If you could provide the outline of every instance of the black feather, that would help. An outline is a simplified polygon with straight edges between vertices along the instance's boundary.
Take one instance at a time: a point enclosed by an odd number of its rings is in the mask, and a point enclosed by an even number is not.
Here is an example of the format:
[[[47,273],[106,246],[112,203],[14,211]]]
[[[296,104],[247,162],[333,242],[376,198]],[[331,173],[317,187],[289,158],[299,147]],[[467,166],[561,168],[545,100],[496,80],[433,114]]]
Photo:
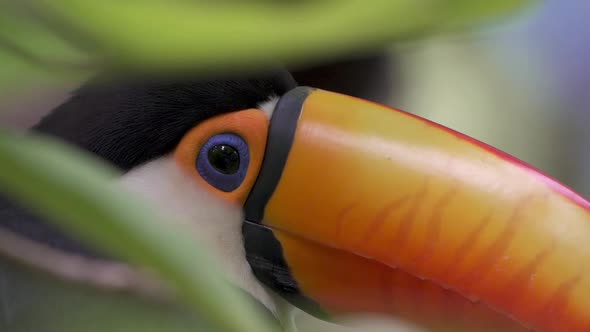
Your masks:
[[[42,119],[32,130],[39,133],[52,136],[92,153],[123,171],[128,171],[144,163],[170,153],[187,131],[203,120],[221,114],[255,107],[273,96],[280,96],[297,85],[287,71],[278,71],[241,78],[203,80],[148,78],[105,83],[100,76],[82,86],[73,96]],[[5,197],[0,197],[0,227],[17,233],[29,239],[66,251],[93,256],[105,256],[96,253],[67,236],[57,227],[45,222],[34,212],[23,208]]]
[[[289,73],[285,71],[244,79],[195,80],[180,81],[144,78],[137,81],[103,84],[92,82],[84,86],[69,100],[57,108],[36,125],[32,130],[55,136],[88,151],[92,152],[125,171],[170,152],[186,132],[200,122],[215,115],[254,107],[273,96],[280,96],[297,85]]]

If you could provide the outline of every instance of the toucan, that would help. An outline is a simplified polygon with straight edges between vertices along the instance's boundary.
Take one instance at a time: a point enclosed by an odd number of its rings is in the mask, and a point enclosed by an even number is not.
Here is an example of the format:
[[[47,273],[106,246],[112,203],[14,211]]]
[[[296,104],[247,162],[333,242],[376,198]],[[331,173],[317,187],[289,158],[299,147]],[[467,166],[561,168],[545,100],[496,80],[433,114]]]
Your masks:
[[[474,139],[410,113],[351,96],[297,84],[289,72],[280,68],[241,77],[177,78],[147,77],[106,83],[92,79],[32,128],[32,132],[53,137],[93,154],[123,171],[120,182],[128,189],[184,218],[217,256],[229,279],[272,312],[276,311],[275,295],[319,318],[358,313],[382,314],[405,319],[426,327],[455,326],[455,331],[590,331],[590,202],[526,163]],[[0,202],[0,226],[4,229],[54,249],[100,258],[102,253],[5,198]]]

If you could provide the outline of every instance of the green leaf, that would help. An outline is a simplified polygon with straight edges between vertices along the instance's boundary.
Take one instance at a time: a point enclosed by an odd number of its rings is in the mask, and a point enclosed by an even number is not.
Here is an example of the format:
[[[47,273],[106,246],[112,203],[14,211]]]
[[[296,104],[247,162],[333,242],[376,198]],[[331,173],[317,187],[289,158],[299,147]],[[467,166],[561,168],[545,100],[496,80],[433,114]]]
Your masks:
[[[13,94],[19,94],[32,87],[47,86],[59,86],[73,84],[70,82],[82,82],[90,76],[91,72],[75,71],[71,71],[62,69],[58,70],[32,63],[11,53],[4,51],[0,48],[0,102],[5,97],[15,96]],[[0,108],[0,112],[6,111]]]
[[[233,70],[266,65],[270,60],[294,64],[344,53],[385,46],[395,41],[461,27],[468,27],[482,19],[487,20],[507,14],[529,2],[525,0],[403,0],[375,0],[309,1],[295,4],[250,2],[212,3],[184,1],[124,1],[44,0],[42,9],[79,34],[79,39],[91,41],[107,58],[111,65],[124,69],[155,70],[183,70],[188,68],[200,71]]]
[[[178,295],[213,327],[220,331],[234,332],[249,331],[264,332],[272,330],[258,311],[247,302],[243,294],[228,286],[228,282],[222,279],[215,264],[194,241],[182,227],[169,227],[170,223],[162,223],[158,213],[145,204],[125,194],[111,180],[118,174],[90,157],[50,139],[33,136],[18,136],[0,132],[0,187],[27,205],[31,206],[73,233],[122,258],[153,270],[176,290]]]
[[[300,3],[288,3],[268,1],[229,1],[213,3],[180,0],[174,1],[153,0],[131,1],[38,0],[24,3],[0,2],[0,96],[7,94],[28,83],[40,80],[56,81],[87,76],[107,66],[118,72],[133,71],[184,72],[188,70],[199,73],[255,69],[273,62],[281,62],[294,66],[348,53],[386,47],[390,44],[450,31],[456,32],[471,29],[482,23],[496,20],[525,7],[531,0],[376,0],[308,1]]]
[[[0,97],[11,94],[32,82],[38,83],[42,82],[57,83],[67,80],[74,79],[78,80],[89,75],[92,70],[98,68],[91,65],[89,55],[79,50],[72,44],[56,35],[49,29],[30,17],[24,17],[7,4],[0,1]]]
[[[75,43],[70,43],[54,33],[39,21],[29,17],[24,17],[4,6],[0,5],[2,10],[0,13],[0,46],[7,51],[13,51],[16,56],[23,58],[37,64],[46,64],[49,70],[52,66],[70,68],[75,68],[76,64],[80,64],[89,60],[87,55],[76,47]]]
[[[184,307],[170,303],[152,301],[131,294],[104,290],[67,282],[29,269],[12,261],[0,257],[0,330],[6,332],[21,332],[40,331],[41,326],[43,332],[140,332],[195,332],[212,332],[200,319]]]
[[[510,16],[520,12],[525,8],[529,8],[533,1],[527,0],[506,0],[494,1],[472,0],[454,0],[452,1],[443,1],[445,4],[437,8],[438,12],[436,23],[432,24],[431,27],[422,32],[426,35],[435,34],[442,32],[451,32],[456,33],[467,30],[471,31],[487,24],[499,23],[497,21],[509,18]]]

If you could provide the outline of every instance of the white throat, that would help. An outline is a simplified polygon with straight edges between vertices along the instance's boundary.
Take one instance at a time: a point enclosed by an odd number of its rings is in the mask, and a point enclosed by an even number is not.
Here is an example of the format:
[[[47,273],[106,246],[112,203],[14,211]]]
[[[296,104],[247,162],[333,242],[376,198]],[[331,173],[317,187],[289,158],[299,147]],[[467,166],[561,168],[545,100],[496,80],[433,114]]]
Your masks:
[[[179,168],[171,157],[163,157],[132,170],[121,178],[123,187],[141,196],[160,209],[165,211],[165,215],[171,215],[170,220],[181,222],[189,226],[193,231],[196,241],[200,241],[219,262],[226,279],[249,293],[276,315],[277,308],[270,294],[254,276],[246,259],[241,227],[243,220],[241,207],[231,206],[202,189],[198,183],[187,175]]]

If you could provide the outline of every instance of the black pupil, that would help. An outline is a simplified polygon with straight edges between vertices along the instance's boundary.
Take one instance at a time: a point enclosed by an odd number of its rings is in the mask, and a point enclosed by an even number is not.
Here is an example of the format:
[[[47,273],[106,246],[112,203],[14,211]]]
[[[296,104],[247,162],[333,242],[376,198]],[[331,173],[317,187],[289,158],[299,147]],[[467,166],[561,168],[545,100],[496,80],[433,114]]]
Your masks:
[[[225,144],[219,144],[209,149],[208,154],[208,158],[211,165],[217,170],[222,173],[227,174],[234,174],[238,171],[240,163],[240,159],[238,151],[233,147],[229,145]]]

